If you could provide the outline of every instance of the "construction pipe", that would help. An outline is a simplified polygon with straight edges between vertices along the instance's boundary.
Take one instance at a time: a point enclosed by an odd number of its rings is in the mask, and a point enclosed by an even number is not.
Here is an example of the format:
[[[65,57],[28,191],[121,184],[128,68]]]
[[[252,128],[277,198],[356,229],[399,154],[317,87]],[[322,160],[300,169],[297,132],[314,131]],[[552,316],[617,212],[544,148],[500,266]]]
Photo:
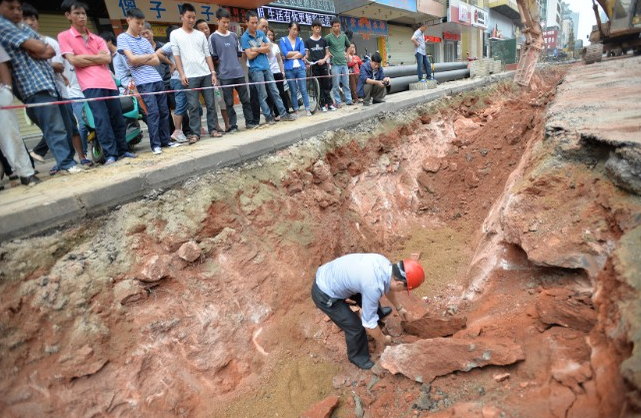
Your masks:
[[[417,78],[416,73],[412,75],[392,78],[390,87],[388,89],[388,94],[396,93],[402,91],[409,90],[409,84],[417,82]],[[436,80],[440,82],[450,81],[470,77],[470,70],[466,68],[464,69],[460,69],[449,71],[435,73]]]
[[[404,76],[415,75],[417,74],[417,65],[402,65],[396,66],[384,67],[384,71],[385,75],[391,78],[402,77]],[[434,64],[434,71],[435,73],[455,70],[467,68],[467,63],[463,62],[450,62],[448,63],[438,63]]]

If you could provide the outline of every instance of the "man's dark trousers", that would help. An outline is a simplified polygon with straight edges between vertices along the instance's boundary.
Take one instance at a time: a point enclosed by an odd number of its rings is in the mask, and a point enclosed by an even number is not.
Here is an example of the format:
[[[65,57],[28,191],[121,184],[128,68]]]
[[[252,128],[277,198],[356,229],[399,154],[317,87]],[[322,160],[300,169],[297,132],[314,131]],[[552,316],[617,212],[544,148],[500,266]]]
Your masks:
[[[147,109],[148,131],[150,139],[150,144],[152,149],[167,145],[170,140],[169,122],[170,116],[167,104],[167,99],[165,94],[157,94],[155,95],[144,95],[142,96]],[[145,93],[162,92],[164,88],[162,81],[142,84],[137,86],[139,93]]]
[[[349,305],[343,299],[332,299],[320,289],[314,280],[311,292],[312,299],[318,308],[322,311],[340,328],[344,331],[347,348],[348,359],[357,366],[362,368],[370,359],[366,329],[363,326],[359,315],[351,310]],[[353,300],[360,306],[362,301],[361,295],[357,294],[349,298]],[[382,318],[381,306],[379,305],[378,312],[379,318]]]
[[[237,115],[234,106],[234,96],[233,94],[234,88],[237,92],[241,103],[246,125],[253,123],[254,118],[251,103],[250,105],[249,91],[246,85],[242,85],[246,82],[244,78],[233,78],[231,79],[220,79],[220,83],[222,87],[223,95],[229,118],[230,125],[237,128]],[[234,87],[224,87],[229,85],[237,85]]]
[[[329,72],[327,63],[321,66],[317,64],[311,67],[312,71],[312,75],[316,77],[319,83],[320,91],[320,96],[319,101],[320,106],[333,105],[333,100],[331,96],[332,85],[331,84],[331,80],[328,76]]]
[[[119,98],[105,100],[95,101],[90,101],[89,104],[94,120],[98,140],[106,158],[111,157],[117,158],[129,150],[126,141],[126,135],[125,124]],[[85,98],[114,97],[119,97],[118,90],[88,88],[83,91]]]

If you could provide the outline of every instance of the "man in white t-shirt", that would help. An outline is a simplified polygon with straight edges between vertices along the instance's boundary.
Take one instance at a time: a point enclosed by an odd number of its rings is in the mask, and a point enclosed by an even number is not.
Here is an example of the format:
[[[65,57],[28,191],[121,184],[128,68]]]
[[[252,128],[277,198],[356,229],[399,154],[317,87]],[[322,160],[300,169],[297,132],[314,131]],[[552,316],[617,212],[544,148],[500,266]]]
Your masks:
[[[207,111],[207,122],[209,134],[213,137],[223,136],[215,129],[218,124],[215,103],[214,92],[211,87],[218,84],[218,82],[207,39],[203,33],[194,29],[196,15],[194,6],[188,3],[184,3],[180,6],[182,27],[172,32],[170,39],[175,62],[183,86],[190,89],[197,88],[206,88],[200,91],[204,98]],[[191,134],[188,139],[190,145],[200,140],[201,122],[199,111],[200,104],[199,97],[199,91],[187,91],[188,110]]]
[[[427,28],[427,23],[422,23],[420,27],[416,30],[411,38],[412,43],[415,45],[415,55],[417,62],[417,70],[418,80],[422,82],[427,80],[423,80],[423,67],[425,67],[426,75],[426,79],[433,79],[431,69],[431,64],[427,56],[425,48],[425,35],[424,33]]]
[[[10,164],[15,174],[19,176],[22,184],[27,185],[36,184],[41,181],[36,176],[23,141],[20,134],[18,121],[13,110],[0,110],[0,125],[2,128],[0,131],[0,149]],[[11,71],[9,67],[10,59],[5,50],[0,45],[0,107],[5,106],[9,106],[13,104],[13,99]]]

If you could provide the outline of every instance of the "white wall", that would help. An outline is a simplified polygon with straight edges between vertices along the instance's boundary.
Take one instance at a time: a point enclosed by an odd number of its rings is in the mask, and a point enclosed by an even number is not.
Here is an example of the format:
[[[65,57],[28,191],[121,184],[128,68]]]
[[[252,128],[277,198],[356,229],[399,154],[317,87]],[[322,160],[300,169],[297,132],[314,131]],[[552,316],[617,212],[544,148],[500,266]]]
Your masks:
[[[489,17],[489,26],[488,31],[492,32],[491,31],[496,25],[502,33],[504,39],[510,39],[514,38],[514,27],[513,20],[497,12],[493,12],[490,8]]]

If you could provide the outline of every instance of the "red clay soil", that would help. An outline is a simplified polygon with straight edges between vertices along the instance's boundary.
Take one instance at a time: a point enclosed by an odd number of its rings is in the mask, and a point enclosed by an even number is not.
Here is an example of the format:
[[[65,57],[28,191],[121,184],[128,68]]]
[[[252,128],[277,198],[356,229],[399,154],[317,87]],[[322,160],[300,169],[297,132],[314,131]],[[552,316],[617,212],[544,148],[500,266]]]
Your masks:
[[[543,137],[545,110],[564,69],[552,68],[535,78],[535,88],[521,92],[509,83],[396,116],[349,131],[328,134],[315,143],[292,147],[243,168],[192,180],[181,187],[128,205],[90,225],[53,235],[3,246],[2,257],[12,267],[17,259],[42,253],[48,255],[2,282],[0,334],[0,409],[5,417],[70,416],[298,417],[312,405],[335,394],[341,398],[332,418],[442,416],[471,417],[611,417],[599,409],[587,338],[596,321],[591,282],[584,271],[535,267],[518,247],[504,247],[504,268],[494,272],[478,297],[461,303],[460,296],[468,286],[467,273],[482,234],[481,226],[529,144]],[[313,306],[309,294],[316,267],[340,255],[356,251],[380,252],[394,259],[415,253],[426,267],[429,282],[405,302],[415,319],[426,313],[443,318],[465,316],[467,326],[449,338],[507,338],[521,347],[526,359],[507,366],[492,366],[452,372],[421,383],[376,367],[374,373],[357,369],[346,360],[344,335]],[[416,342],[420,337],[403,332],[399,317],[393,316],[386,325],[396,344]]]

